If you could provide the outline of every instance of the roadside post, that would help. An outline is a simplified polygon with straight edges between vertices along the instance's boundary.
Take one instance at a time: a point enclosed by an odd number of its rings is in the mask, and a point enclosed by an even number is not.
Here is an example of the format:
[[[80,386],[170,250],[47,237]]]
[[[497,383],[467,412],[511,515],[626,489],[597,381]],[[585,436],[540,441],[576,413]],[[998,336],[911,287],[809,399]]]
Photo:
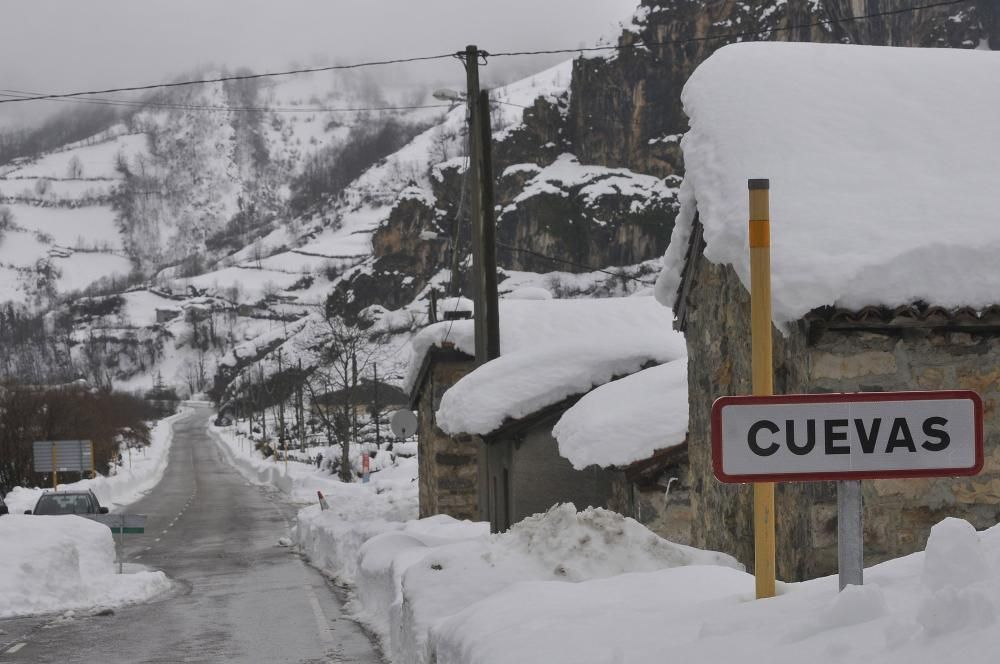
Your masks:
[[[126,534],[141,534],[145,532],[146,515],[118,514],[99,514],[95,515],[78,515],[103,524],[110,528],[113,534],[119,535],[117,543],[117,555],[119,566],[118,574],[123,574],[123,565],[125,541]]]
[[[773,395],[773,364],[772,360],[769,201],[769,179],[750,179],[748,183],[749,197],[749,240],[751,283],[751,319],[752,395],[763,396]],[[755,549],[754,566],[756,593],[758,599],[774,597],[776,582],[776,554],[774,512],[774,485],[770,481],[754,482],[754,543]]]
[[[370,478],[370,454],[366,452],[362,454],[362,483],[368,483]]]
[[[712,407],[712,452],[714,473],[719,480],[726,483],[767,482],[838,481],[838,559],[841,588],[863,582],[863,548],[860,480],[873,479],[970,476],[978,474],[984,465],[983,436],[983,405],[978,393],[966,390],[884,392],[720,397]]]

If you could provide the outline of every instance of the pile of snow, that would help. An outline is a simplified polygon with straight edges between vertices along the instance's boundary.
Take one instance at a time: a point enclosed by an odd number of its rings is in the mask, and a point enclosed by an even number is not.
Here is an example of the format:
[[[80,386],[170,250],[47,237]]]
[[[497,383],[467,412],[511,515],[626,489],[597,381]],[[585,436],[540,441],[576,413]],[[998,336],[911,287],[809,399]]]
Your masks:
[[[975,50],[898,48],[794,43],[743,43],[724,47],[699,66],[685,86],[682,100],[691,125],[682,142],[686,172],[681,194],[682,207],[667,254],[657,297],[672,306],[696,209],[704,228],[705,256],[716,264],[732,264],[743,283],[749,285],[747,238],[747,178],[769,178],[771,186],[773,315],[778,324],[794,320],[825,304],[855,309],[872,304],[897,305],[920,300],[946,307],[984,307],[998,302],[1000,275],[995,258],[1000,249],[1000,193],[995,184],[1000,168],[1000,132],[991,131],[1000,102],[1000,62],[994,53]]]
[[[513,300],[500,302],[501,356],[464,377],[444,394],[437,416],[438,425],[448,433],[488,434],[509,419],[518,419],[574,395],[582,394],[615,378],[631,374],[650,364],[658,364],[682,358],[687,354],[683,336],[671,329],[672,312],[661,307],[650,297],[565,300]],[[471,320],[439,323],[424,329],[414,338],[414,357],[409,374],[411,382],[428,348],[449,341],[465,353],[474,354],[473,325]]]
[[[727,567],[691,566],[639,574],[628,574],[574,584],[527,581],[497,593],[434,625],[429,643],[438,664],[526,664],[561,661],[585,664],[615,662],[669,661],[701,663],[741,660],[792,664],[805,661],[821,664],[852,661],[910,664],[936,664],[942,661],[994,662],[1000,630],[1000,563],[1000,526],[978,534],[967,522],[950,518],[933,527],[926,551],[878,565],[866,571],[865,586],[851,586],[838,594],[836,576],[783,586],[779,598],[753,602],[754,577]]]
[[[315,564],[325,561],[340,565],[331,570],[345,581],[355,585],[356,617],[367,623],[381,639],[396,664],[422,664],[435,659],[428,640],[431,630],[442,620],[516,584],[531,580],[574,582],[686,565],[718,565],[740,567],[729,555],[703,551],[665,541],[634,520],[597,507],[578,512],[571,504],[563,504],[514,525],[508,532],[490,537],[486,523],[460,522],[443,515],[402,524],[379,519],[350,522],[339,515],[310,508],[299,513],[299,542]]]
[[[127,449],[122,448],[123,466],[116,469],[115,474],[88,479],[68,484],[60,484],[60,490],[92,490],[101,504],[115,511],[120,507],[136,501],[155,487],[163,477],[168,461],[169,452],[173,438],[173,423],[185,413],[181,412],[157,422],[151,431],[151,443],[147,448],[131,450],[131,466]],[[45,489],[37,488],[15,487],[3,498],[12,514],[22,514],[26,510],[32,509]]]
[[[623,466],[649,457],[657,450],[677,446],[685,441],[688,427],[688,400],[687,359],[683,358],[647,369],[599,387],[586,395],[564,413],[553,429],[553,434],[557,440],[560,454],[571,462],[575,468],[582,469],[593,464],[601,466]]]
[[[115,547],[111,531],[105,525],[76,516],[6,516],[0,519],[0,618],[70,610],[110,607],[146,600],[169,589],[171,583],[162,572],[138,572],[120,575],[115,573]]]

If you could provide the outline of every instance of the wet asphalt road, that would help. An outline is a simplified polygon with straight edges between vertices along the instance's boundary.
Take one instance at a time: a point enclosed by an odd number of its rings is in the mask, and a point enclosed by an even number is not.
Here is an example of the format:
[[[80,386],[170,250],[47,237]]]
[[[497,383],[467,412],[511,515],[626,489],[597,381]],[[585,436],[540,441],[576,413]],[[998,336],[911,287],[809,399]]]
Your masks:
[[[315,662],[342,662],[377,664],[380,660],[367,637],[356,624],[344,617],[341,602],[327,580],[289,549],[277,545],[278,538],[286,535],[294,510],[243,479],[224,459],[222,450],[204,429],[211,411],[203,406],[177,421],[168,467],[162,481],[149,495],[128,508],[128,512],[149,515],[145,535],[127,535],[126,560],[164,571],[177,584],[174,591],[148,604],[120,608],[111,616],[46,617],[0,621],[0,663],[13,662],[110,664],[123,663],[238,662],[242,663]]]

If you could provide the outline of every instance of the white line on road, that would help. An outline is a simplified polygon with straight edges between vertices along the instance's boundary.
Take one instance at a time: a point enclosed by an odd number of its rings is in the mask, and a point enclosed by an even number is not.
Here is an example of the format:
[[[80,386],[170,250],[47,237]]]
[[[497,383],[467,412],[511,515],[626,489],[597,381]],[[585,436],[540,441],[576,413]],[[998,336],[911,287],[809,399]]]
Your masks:
[[[162,538],[157,538],[153,541],[156,542],[160,542],[160,539]]]
[[[27,645],[24,641],[20,643],[16,644],[10,648],[5,651],[5,654],[15,654]]]
[[[312,607],[316,621],[321,641],[327,646],[331,646],[334,640],[330,630],[329,623],[323,611],[317,596],[310,586],[306,586],[304,590]]]

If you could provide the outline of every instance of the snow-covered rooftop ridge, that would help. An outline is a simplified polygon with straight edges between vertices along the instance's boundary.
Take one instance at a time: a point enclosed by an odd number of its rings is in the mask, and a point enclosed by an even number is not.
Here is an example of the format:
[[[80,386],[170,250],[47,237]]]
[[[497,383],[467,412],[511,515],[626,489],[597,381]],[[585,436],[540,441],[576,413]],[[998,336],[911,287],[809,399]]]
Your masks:
[[[648,458],[657,450],[673,447],[684,442],[688,428],[687,357],[643,370],[594,389],[563,414],[553,430],[561,455],[569,460],[576,469],[583,469],[594,464],[602,467],[623,466]]]
[[[683,337],[671,328],[672,312],[659,306],[651,297],[638,297],[565,300],[502,300],[500,310],[501,356],[485,364],[461,379],[443,395],[436,422],[447,433],[489,434],[508,420],[516,420],[615,379],[638,371],[646,365],[663,363],[685,357],[686,349]],[[471,321],[460,321],[451,327],[449,338],[458,349],[473,354]]]
[[[746,43],[723,47],[702,64],[689,79],[681,96],[692,127],[682,141],[687,176],[681,194],[682,209],[667,254],[657,296],[662,302],[673,303],[696,207],[704,232],[706,258],[718,264],[733,264],[744,285],[749,283],[747,236],[747,178],[770,178],[774,320],[781,323],[796,319],[818,306],[833,305],[854,309],[871,304],[895,305],[920,300],[947,307],[968,306],[979,308],[1000,302],[1000,268],[995,260],[1000,248],[1000,132],[986,129],[995,126],[1000,100],[1000,60],[994,52],[786,43]]]

